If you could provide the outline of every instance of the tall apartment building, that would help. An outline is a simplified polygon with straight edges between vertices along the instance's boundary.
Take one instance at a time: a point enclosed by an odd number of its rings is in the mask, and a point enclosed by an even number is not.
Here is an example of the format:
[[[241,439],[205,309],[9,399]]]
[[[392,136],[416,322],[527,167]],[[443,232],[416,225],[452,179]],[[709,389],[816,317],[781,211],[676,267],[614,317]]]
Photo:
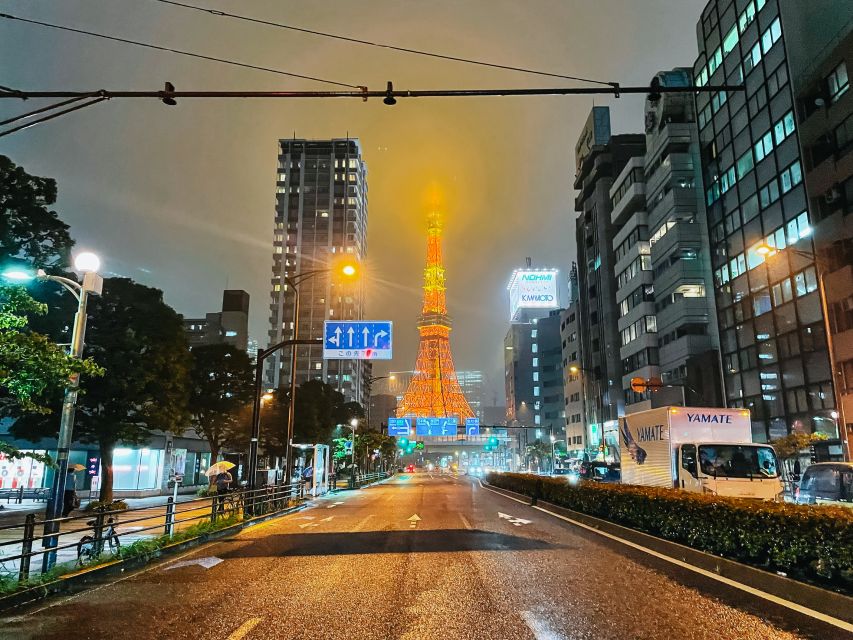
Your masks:
[[[678,93],[653,96],[645,102],[646,154],[644,164],[648,237],[653,279],[653,294],[657,333],[657,343],[648,354],[649,364],[655,356],[657,368],[666,387],[645,398],[656,406],[684,403],[695,406],[722,406],[719,347],[704,196],[701,186],[698,136],[693,95]],[[690,86],[691,69],[679,69],[659,73],[654,77],[661,86]]]
[[[223,293],[222,310],[218,312],[207,313],[204,318],[185,318],[183,322],[190,347],[214,344],[229,344],[244,351],[248,350],[249,342],[248,331],[249,297],[248,292],[241,290],[225,290]]]
[[[325,320],[359,320],[364,318],[364,296],[361,282],[340,282],[325,272],[340,255],[363,260],[366,252],[367,208],[367,169],[358,139],[307,140],[306,139],[279,140],[269,340],[271,344],[293,336],[294,295],[283,278],[320,269],[314,276],[303,280],[298,288],[300,299],[299,338],[322,338]],[[311,379],[320,379],[338,389],[349,400],[367,404],[369,362],[352,360],[323,360],[321,346],[297,346],[297,385]],[[275,387],[288,384],[290,377],[290,360],[288,351],[280,351],[270,362],[267,377],[268,386]]]
[[[587,446],[587,437],[584,419],[586,398],[584,394],[581,369],[579,328],[578,319],[578,273],[577,264],[573,263],[569,275],[569,302],[567,308],[560,311],[560,334],[562,354],[563,401],[564,405],[566,452],[571,457],[581,458]]]
[[[581,376],[587,401],[585,418],[590,446],[598,446],[604,433],[610,445],[616,445],[617,418],[624,413],[624,401],[615,278],[616,260],[613,244],[616,231],[612,222],[612,201],[609,193],[615,179],[633,157],[643,157],[646,139],[640,134],[611,136],[609,111],[608,107],[594,107],[575,146],[576,170],[574,187],[578,193],[575,200],[578,267],[578,318],[580,342]]]
[[[565,427],[564,370],[562,364],[561,329],[561,309],[550,311],[548,316],[538,320],[536,330],[537,334],[539,361],[538,371],[534,371],[534,381],[539,382],[541,389],[540,408],[541,412],[540,427],[543,433],[554,437],[559,441],[564,441]]]
[[[651,408],[651,397],[632,392],[630,382],[635,376],[645,379],[661,376],[658,364],[658,346],[653,277],[649,237],[648,215],[646,211],[646,190],[644,170],[645,156],[636,156],[630,158],[614,181],[609,193],[612,207],[611,220],[614,231],[612,242],[615,270],[616,301],[618,306],[619,354],[622,365],[620,380],[625,409],[627,413]]]
[[[853,215],[853,128],[853,93],[850,89],[850,73],[853,69],[853,11],[847,2],[803,3],[783,2],[782,21],[791,82],[793,86],[806,189],[813,233],[814,244],[818,257],[815,267],[824,280],[834,358],[835,403],[841,409],[838,416],[839,430],[847,427],[848,459],[853,458],[849,443],[853,434]],[[841,445],[828,441],[822,459],[838,459],[841,454]]]
[[[745,92],[700,93],[695,96],[701,158],[709,228],[726,396],[729,406],[747,406],[752,412],[754,439],[764,441],[796,431],[821,431],[837,437],[834,393],[818,283],[818,266],[813,257],[816,213],[806,194],[800,136],[804,121],[798,120],[787,47],[811,32],[833,29],[850,14],[848,1],[808,3],[808,17],[797,21],[797,3],[780,0],[713,0],[707,4],[697,25],[699,53],[692,72],[696,84],[745,84]],[[812,16],[811,9],[833,19],[821,21]],[[776,255],[767,256],[766,245],[776,248]]]

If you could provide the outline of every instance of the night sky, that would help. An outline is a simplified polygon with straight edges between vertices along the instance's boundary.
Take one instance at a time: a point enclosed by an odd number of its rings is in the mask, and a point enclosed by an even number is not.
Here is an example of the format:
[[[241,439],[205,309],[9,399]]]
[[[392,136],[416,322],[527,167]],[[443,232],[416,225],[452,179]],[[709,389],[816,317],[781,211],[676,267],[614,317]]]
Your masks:
[[[587,97],[401,99],[393,108],[380,101],[182,101],[172,108],[155,101],[109,101],[0,140],[0,151],[35,174],[58,179],[60,216],[70,224],[79,248],[95,249],[104,259],[104,270],[164,289],[167,302],[188,317],[219,309],[222,288],[243,288],[252,295],[251,335],[266,343],[278,137],[359,137],[369,169],[368,317],[395,321],[395,356],[390,369],[409,369],[414,365],[428,203],[437,194],[446,209],[445,256],[450,314],[454,317],[453,348],[457,369],[484,369],[493,396],[503,404],[502,341],[509,322],[505,286],[511,271],[532,256],[534,266],[558,266],[564,279],[574,256],[574,144],[594,100]],[[488,0],[313,2],[188,0],[195,4],[396,45],[626,84],[647,84],[657,70],[692,65],[696,55],[695,25],[705,0],[512,1]],[[429,89],[571,86],[567,81],[420,57],[217,17],[148,0],[28,1],[0,2],[1,12],[378,89],[391,79],[397,89]],[[333,86],[159,52],[0,19],[0,84],[26,90],[160,89],[169,80],[180,90],[333,90]],[[613,133],[642,131],[642,97],[616,99],[600,96],[594,104],[611,106]],[[22,111],[26,106],[6,100],[0,106],[2,117]]]

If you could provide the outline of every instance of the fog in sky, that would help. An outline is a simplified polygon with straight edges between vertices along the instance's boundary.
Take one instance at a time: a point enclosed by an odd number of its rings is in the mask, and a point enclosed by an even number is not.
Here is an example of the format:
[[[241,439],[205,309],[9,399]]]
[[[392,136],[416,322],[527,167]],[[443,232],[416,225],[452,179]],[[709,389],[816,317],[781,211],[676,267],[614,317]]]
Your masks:
[[[167,302],[188,317],[219,309],[222,288],[244,288],[251,294],[251,335],[266,344],[278,138],[359,137],[369,169],[368,317],[395,321],[395,357],[389,368],[410,369],[414,365],[429,193],[439,191],[446,211],[445,255],[454,357],[458,369],[484,369],[493,401],[503,404],[502,342],[508,326],[507,278],[530,255],[535,266],[557,266],[564,281],[574,256],[574,143],[593,103],[611,106],[613,133],[642,132],[643,97],[567,97],[402,99],[392,108],[377,100],[182,100],[175,108],[151,101],[111,100],[0,140],[0,151],[34,174],[55,177],[59,186],[58,210],[81,247],[99,251],[106,270],[164,289]],[[194,4],[373,41],[626,84],[647,84],[658,70],[692,65],[696,55],[695,28],[704,0],[481,0],[245,1],[187,0]],[[441,89],[572,86],[573,82],[426,58],[218,17],[149,0],[32,0],[0,2],[5,13],[377,89],[391,79],[397,89]],[[334,90],[334,86],[209,62],[0,19],[0,85],[29,90],[160,89],[169,80],[180,90]],[[0,103],[0,117],[43,104]]]

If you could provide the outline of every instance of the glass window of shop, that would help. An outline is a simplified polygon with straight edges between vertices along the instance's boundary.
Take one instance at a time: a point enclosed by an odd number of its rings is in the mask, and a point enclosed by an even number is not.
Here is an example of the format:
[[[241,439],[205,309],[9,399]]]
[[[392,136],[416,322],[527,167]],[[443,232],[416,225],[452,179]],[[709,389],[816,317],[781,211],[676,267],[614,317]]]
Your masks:
[[[13,459],[0,451],[0,489],[6,490],[23,488],[27,489],[44,487],[45,467],[44,463],[25,457]]]
[[[132,490],[155,489],[159,488],[160,484],[163,451],[158,449],[147,449],[115,448],[113,456],[114,490]]]

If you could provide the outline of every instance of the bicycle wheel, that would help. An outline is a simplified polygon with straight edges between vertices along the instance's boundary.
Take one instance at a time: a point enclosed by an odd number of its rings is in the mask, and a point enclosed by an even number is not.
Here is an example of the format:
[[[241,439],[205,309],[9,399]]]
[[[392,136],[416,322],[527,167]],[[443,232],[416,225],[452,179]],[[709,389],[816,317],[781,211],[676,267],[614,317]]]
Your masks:
[[[94,556],[95,542],[94,536],[84,535],[77,544],[77,560],[78,564],[82,565],[92,560]]]

